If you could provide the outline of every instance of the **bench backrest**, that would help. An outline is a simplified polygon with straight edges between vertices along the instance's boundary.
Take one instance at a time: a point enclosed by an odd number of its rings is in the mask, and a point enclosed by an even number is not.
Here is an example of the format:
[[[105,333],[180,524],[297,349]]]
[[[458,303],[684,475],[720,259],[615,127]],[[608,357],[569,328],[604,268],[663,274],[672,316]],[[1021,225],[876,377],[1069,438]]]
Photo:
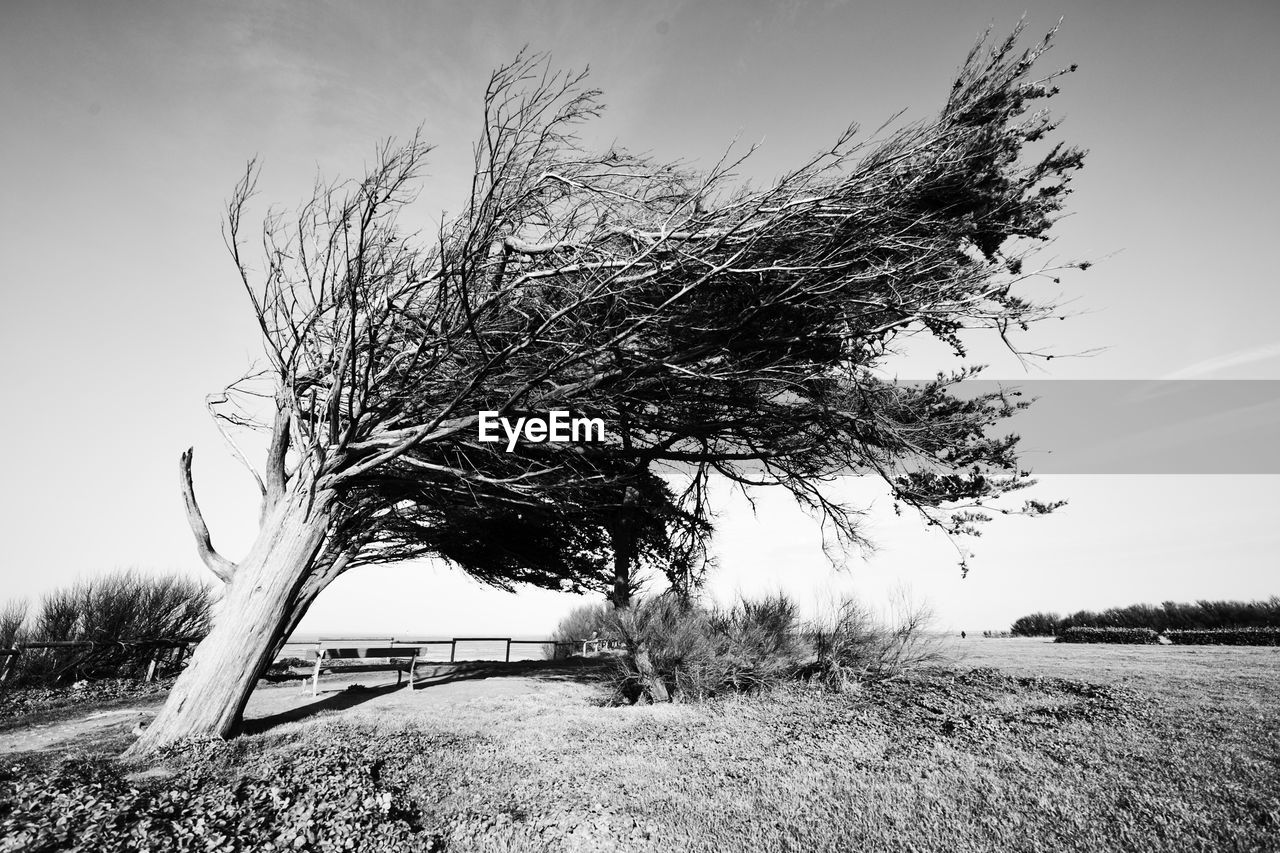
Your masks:
[[[313,659],[320,655],[327,659],[374,659],[407,658],[421,655],[421,649],[417,646],[402,646],[398,645],[379,647],[331,647],[318,650],[313,649],[308,652],[308,657]]]

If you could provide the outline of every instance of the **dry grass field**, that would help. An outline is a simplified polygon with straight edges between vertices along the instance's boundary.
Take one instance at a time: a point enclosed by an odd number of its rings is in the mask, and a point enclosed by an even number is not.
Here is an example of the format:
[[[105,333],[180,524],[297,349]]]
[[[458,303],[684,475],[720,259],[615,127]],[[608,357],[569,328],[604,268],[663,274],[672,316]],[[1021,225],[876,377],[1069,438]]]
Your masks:
[[[839,695],[807,687],[695,706],[622,707],[611,705],[593,667],[518,667],[411,691],[390,689],[379,675],[331,680],[318,699],[292,686],[259,689],[248,712],[248,734],[228,743],[193,744],[152,768],[138,768],[110,794],[133,802],[162,790],[246,789],[244,779],[290,779],[282,814],[307,813],[292,848],[325,850],[324,787],[317,774],[372,768],[386,819],[397,824],[381,849],[472,851],[614,850],[719,851],[1280,851],[1280,648],[1055,645],[1041,640],[972,639],[952,644],[953,665]],[[8,718],[0,731],[0,747],[13,774],[46,773],[69,752],[115,753],[130,739],[128,729],[155,710],[155,697],[86,720],[83,707]],[[40,819],[0,802],[0,822]]]

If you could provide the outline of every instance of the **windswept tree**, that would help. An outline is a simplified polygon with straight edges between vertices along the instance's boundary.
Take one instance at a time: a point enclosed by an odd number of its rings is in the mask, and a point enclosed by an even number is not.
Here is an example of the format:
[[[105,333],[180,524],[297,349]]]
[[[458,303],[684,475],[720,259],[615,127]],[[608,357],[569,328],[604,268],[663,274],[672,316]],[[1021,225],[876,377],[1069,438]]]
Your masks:
[[[429,148],[420,138],[383,149],[361,181],[321,187],[295,214],[268,216],[261,232],[262,260],[249,259],[245,217],[257,173],[252,165],[232,196],[226,220],[226,240],[262,331],[270,387],[260,533],[248,554],[236,564],[215,552],[195,501],[188,452],[181,467],[188,512],[203,559],[227,585],[216,623],[136,749],[145,750],[184,736],[230,732],[260,672],[321,590],[342,572],[369,562],[441,556],[497,583],[598,584],[613,559],[613,583],[630,582],[630,568],[660,532],[674,542],[676,572],[694,573],[707,518],[706,483],[713,474],[743,485],[784,487],[819,514],[841,542],[857,539],[857,512],[831,499],[827,486],[841,474],[881,476],[897,499],[956,531],[983,519],[981,505],[1025,484],[1010,438],[990,438],[989,428],[1018,407],[996,394],[963,401],[950,394],[964,369],[915,388],[877,379],[874,370],[904,336],[926,334],[945,340],[963,358],[962,329],[985,328],[1006,338],[1051,310],[1028,287],[1053,274],[1028,266],[1027,255],[1047,234],[1083,155],[1059,145],[1024,163],[1024,147],[1054,130],[1050,117],[1029,107],[1052,94],[1054,73],[1036,80],[1030,70],[1048,41],[1020,54],[1011,38],[973,49],[937,117],[863,143],[851,127],[814,158],[762,190],[737,179],[744,153],[699,172],[621,150],[591,151],[576,134],[602,107],[582,75],[553,73],[543,58],[522,55],[490,79],[470,192],[460,215],[424,238],[399,225]],[[560,409],[604,420],[604,443],[480,442],[477,413],[493,410],[514,417]],[[684,466],[688,486],[679,494],[658,486],[661,466]]]

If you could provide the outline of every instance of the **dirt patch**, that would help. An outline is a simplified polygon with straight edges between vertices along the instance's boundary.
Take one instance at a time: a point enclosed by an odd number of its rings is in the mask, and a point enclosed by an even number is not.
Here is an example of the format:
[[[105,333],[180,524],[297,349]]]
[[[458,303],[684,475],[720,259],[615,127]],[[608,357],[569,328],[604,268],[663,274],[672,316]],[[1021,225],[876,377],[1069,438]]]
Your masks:
[[[152,708],[132,707],[93,714],[59,722],[34,723],[0,733],[0,754],[23,752],[65,751],[70,747],[90,751],[126,737],[135,737],[138,724],[151,720],[159,703]]]

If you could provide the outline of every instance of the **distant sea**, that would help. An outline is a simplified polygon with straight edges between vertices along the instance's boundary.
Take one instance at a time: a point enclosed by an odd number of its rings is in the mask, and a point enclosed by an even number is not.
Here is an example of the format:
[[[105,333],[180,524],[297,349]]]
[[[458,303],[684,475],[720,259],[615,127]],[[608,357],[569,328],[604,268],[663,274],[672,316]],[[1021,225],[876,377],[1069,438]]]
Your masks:
[[[439,644],[427,645],[419,659],[428,661],[445,662],[450,660],[451,648],[449,642],[455,635],[402,633],[380,634],[351,632],[347,633],[298,633],[291,636],[278,657],[302,657],[322,639],[330,647],[336,642],[348,643],[352,646],[372,646],[385,645],[390,641],[409,644],[434,641]],[[455,660],[504,660],[507,644],[503,641],[485,641],[463,640],[456,644]],[[512,643],[510,660],[538,660],[546,657],[541,642],[549,638],[545,635],[517,635],[510,638],[517,641],[539,641],[535,643]],[[464,636],[504,636],[498,631],[491,634],[470,633]]]

